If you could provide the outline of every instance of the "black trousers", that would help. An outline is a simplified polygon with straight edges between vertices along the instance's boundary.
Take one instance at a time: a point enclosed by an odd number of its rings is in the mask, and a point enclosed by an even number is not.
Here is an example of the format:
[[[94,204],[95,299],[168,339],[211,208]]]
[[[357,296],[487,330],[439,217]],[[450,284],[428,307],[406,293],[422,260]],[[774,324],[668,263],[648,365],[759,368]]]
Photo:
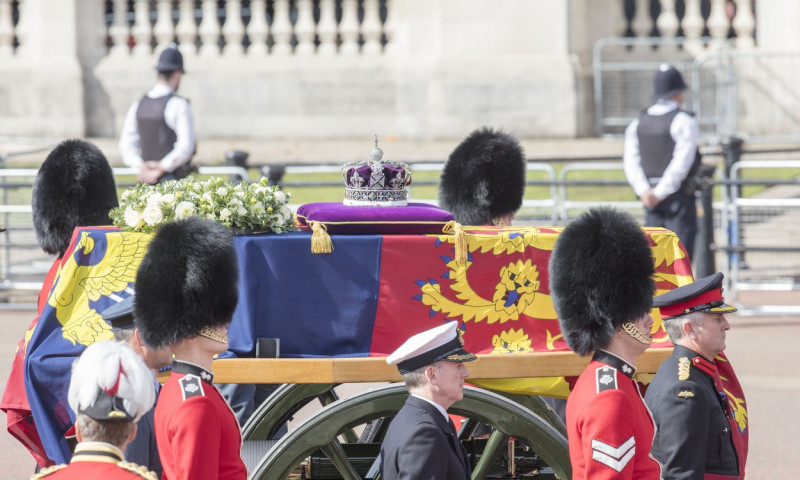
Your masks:
[[[645,226],[664,227],[676,233],[687,252],[690,262],[693,257],[695,239],[697,231],[697,212],[695,199],[693,195],[686,195],[683,191],[679,190],[666,198],[653,209],[646,208]]]

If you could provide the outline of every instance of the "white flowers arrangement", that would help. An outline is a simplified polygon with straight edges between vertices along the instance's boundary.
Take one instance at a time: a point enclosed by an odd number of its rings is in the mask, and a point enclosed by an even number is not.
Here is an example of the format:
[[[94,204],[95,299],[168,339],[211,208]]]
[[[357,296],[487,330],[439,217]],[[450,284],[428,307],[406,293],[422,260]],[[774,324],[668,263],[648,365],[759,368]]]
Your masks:
[[[120,206],[111,210],[110,215],[113,224],[127,231],[152,233],[160,224],[193,216],[217,221],[239,233],[256,232],[280,232],[296,229],[292,211],[287,207],[291,194],[282,192],[277,186],[269,186],[266,176],[255,183],[241,182],[237,183],[227,182],[218,177],[200,181],[189,177],[154,185],[139,184],[123,192]]]

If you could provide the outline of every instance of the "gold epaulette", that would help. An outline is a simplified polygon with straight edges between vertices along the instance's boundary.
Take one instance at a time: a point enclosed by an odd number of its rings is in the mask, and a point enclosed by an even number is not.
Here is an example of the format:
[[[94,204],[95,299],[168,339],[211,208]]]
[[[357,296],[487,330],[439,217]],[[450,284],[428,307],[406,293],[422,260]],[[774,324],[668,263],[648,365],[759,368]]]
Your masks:
[[[145,467],[131,462],[123,461],[117,463],[117,466],[138,475],[143,478],[150,480],[159,480],[157,475],[153,472],[149,470]]]
[[[45,477],[51,474],[68,466],[68,464],[59,464],[61,465],[56,465],[44,468],[37,473],[31,476],[31,480],[37,480]]]
[[[689,379],[690,375],[690,363],[688,357],[681,357],[678,362],[678,379],[682,381]]]

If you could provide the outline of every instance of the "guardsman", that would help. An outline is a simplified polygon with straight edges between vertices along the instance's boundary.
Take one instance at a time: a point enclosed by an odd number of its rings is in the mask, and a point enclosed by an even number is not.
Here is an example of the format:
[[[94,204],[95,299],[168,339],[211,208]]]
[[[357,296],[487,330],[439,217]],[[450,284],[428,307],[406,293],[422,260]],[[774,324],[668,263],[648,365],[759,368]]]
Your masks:
[[[381,476],[383,480],[413,479],[450,480],[470,480],[471,468],[467,453],[458,440],[455,428],[446,411],[454,403],[462,399],[464,380],[468,375],[464,362],[475,360],[477,356],[463,349],[464,342],[457,328],[458,322],[450,322],[412,336],[387,358],[387,364],[397,365],[410,394],[404,405],[390,424],[381,447]]]
[[[110,225],[109,211],[118,206],[117,192],[112,170],[105,156],[95,145],[80,139],[69,139],[61,142],[50,152],[38,170],[32,193],[32,205],[33,225],[38,244],[44,252],[57,256],[46,275],[38,295],[37,315],[28,329],[28,335],[33,331],[45,306],[62,262],[62,257],[68,248],[75,228],[81,226]],[[24,359],[26,354],[27,342],[24,337],[19,343],[11,368],[9,377],[0,402],[0,408],[7,413],[7,430],[26,447],[42,467],[54,464],[44,450],[32,416],[24,385]]]
[[[103,311],[102,318],[111,325],[111,330],[116,340],[124,343],[141,357],[150,370],[153,376],[152,386],[157,393],[160,389],[160,385],[157,380],[157,375],[160,369],[172,364],[172,353],[167,345],[153,350],[144,344],[140,330],[135,328],[133,312],[135,296],[131,295]],[[154,408],[152,408],[137,422],[137,434],[125,451],[125,457],[130,461],[145,466],[160,477],[162,469],[157,449],[154,422]]]
[[[586,212],[569,224],[559,236],[552,253],[549,265],[550,290],[565,340],[570,349],[581,356],[592,355],[592,360],[577,380],[567,401],[566,420],[573,480],[633,479],[640,480],[659,480],[661,465],[649,454],[655,431],[655,425],[633,377],[636,371],[636,360],[652,342],[651,329],[654,321],[650,315],[655,287],[653,279],[654,263],[649,243],[638,223],[628,214],[607,208],[596,208]]]
[[[474,131],[456,147],[450,156],[442,171],[439,193],[439,203],[442,208],[452,213],[456,221],[465,225],[483,225],[510,226],[516,212],[521,207],[525,189],[525,160],[523,150],[517,139],[511,135],[486,127]]]
[[[123,451],[136,434],[137,422],[154,404],[155,393],[152,387],[152,376],[143,361],[128,347],[118,342],[102,341],[90,345],[74,364],[68,393],[69,406],[76,414],[76,432],[78,443],[69,464],[49,467],[34,475],[31,479],[66,480],[84,480],[88,479],[123,480],[139,479],[158,480],[156,474],[141,466],[125,461]]]
[[[743,478],[733,437],[732,414],[725,394],[720,392],[715,382],[718,373],[713,359],[725,349],[726,332],[731,328],[724,314],[734,312],[736,308],[726,304],[722,295],[723,273],[716,273],[691,284],[680,287],[656,297],[655,306],[659,307],[664,325],[671,342],[675,345],[672,356],[664,361],[648,388],[645,398],[658,426],[652,453],[663,464],[663,479],[715,480]]]
[[[175,355],[171,375],[161,390],[155,411],[156,440],[163,469],[163,480],[244,480],[248,474],[240,454],[242,442],[239,425],[233,412],[213,383],[212,362],[214,356],[228,350],[227,329],[238,301],[238,264],[230,230],[215,222],[192,217],[162,225],[151,242],[137,273],[134,306],[134,322],[141,332],[144,343],[154,348],[169,346]]]

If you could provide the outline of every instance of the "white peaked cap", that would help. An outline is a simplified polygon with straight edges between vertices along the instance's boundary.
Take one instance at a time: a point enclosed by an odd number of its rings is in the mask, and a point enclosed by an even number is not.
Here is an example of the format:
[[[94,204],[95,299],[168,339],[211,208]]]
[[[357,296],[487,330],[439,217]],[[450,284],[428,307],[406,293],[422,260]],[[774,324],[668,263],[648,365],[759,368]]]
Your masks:
[[[453,321],[414,335],[407,340],[385,359],[389,365],[397,365],[400,373],[407,373],[441,360],[464,362],[475,360],[477,356],[463,349],[464,343],[457,329],[458,322]]]

